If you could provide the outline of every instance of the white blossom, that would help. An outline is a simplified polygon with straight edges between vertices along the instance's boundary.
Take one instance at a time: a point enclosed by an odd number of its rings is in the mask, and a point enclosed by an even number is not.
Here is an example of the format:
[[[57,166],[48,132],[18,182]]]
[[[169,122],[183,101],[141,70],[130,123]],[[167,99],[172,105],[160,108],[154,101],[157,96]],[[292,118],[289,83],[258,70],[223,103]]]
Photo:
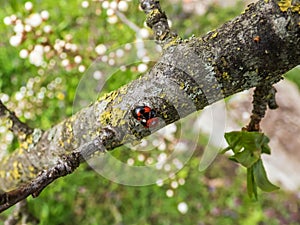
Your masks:
[[[125,1],[121,0],[118,4],[118,9],[121,11],[126,12],[128,9],[128,3]]]
[[[113,24],[117,23],[118,19],[119,18],[115,15],[111,16],[107,18],[108,23]]]
[[[31,14],[28,18],[25,19],[25,23],[33,27],[37,27],[42,23],[42,19],[41,15],[37,13],[35,13]]]
[[[24,6],[26,8],[24,9],[28,11],[32,10],[33,6],[32,2],[28,1],[29,2],[26,2]]]
[[[38,67],[42,65],[43,63],[43,53],[40,51],[33,50],[29,55],[29,62],[34,65]]]
[[[5,25],[11,25],[12,23],[11,17],[8,17],[8,16],[4,18],[3,21]]]
[[[19,56],[22,58],[27,58],[29,53],[28,54],[28,50],[24,49],[23,49],[19,52]]]
[[[98,55],[103,55],[106,51],[107,49],[105,45],[103,44],[98,44],[100,45],[96,46],[95,50]]]
[[[184,202],[182,202],[178,204],[177,208],[180,213],[185,214],[186,214],[188,210],[188,205]]]
[[[16,34],[18,35],[11,36],[9,41],[11,45],[15,47],[19,45],[20,45],[20,44],[22,41],[22,35]]]
[[[44,20],[48,20],[50,15],[48,11],[47,10],[43,10],[40,14],[41,18]]]

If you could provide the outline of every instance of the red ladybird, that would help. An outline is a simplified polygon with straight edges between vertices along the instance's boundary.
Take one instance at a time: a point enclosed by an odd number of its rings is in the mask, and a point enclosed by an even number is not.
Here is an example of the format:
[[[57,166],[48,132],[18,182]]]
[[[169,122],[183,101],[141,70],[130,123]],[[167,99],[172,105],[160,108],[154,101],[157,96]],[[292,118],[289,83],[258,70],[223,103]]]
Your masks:
[[[156,111],[147,106],[137,106],[132,112],[135,119],[136,119],[141,122],[142,125],[147,128],[151,127],[156,125],[158,121],[158,118],[156,118]]]

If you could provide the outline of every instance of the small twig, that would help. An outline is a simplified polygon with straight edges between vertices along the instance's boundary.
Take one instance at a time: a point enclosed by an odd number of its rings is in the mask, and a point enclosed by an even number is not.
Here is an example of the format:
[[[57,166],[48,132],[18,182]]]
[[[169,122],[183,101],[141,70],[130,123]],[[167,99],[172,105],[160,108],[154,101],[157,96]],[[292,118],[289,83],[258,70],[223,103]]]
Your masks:
[[[125,24],[136,33],[136,41],[137,55],[140,59],[141,58],[145,55],[146,51],[143,40],[142,41],[141,28],[139,27],[134,23],[127,18],[124,14],[117,10],[116,9],[116,14],[123,23]]]
[[[153,30],[155,37],[155,38],[160,45],[165,49],[167,45],[176,40],[180,41],[181,40],[177,34],[171,30],[168,24],[167,16],[166,15],[162,10],[160,6],[159,1],[155,0],[140,0],[141,8],[143,9],[147,16],[146,21],[147,25]]]
[[[134,23],[127,18],[124,14],[119,11],[116,10],[115,13],[120,19],[121,21],[134,31],[138,34],[140,33],[141,28],[139,27]]]
[[[278,106],[275,99],[276,89],[271,85],[267,84],[265,85],[259,86],[255,88],[253,96],[253,108],[250,122],[246,128],[247,131],[259,131],[260,129],[260,123],[265,114],[268,105],[270,109],[276,109]]]
[[[25,141],[28,135],[32,134],[33,133],[33,129],[31,128],[26,124],[20,121],[20,119],[16,116],[14,112],[10,111],[2,102],[0,99],[0,117],[1,117],[7,120],[9,125],[9,130],[10,130],[17,136],[20,141]]]
[[[110,145],[110,141],[114,138],[115,134],[112,128],[108,127],[102,130],[99,136],[95,139],[83,145],[73,152],[71,154],[62,156],[56,165],[49,169],[42,172],[33,180],[29,183],[24,185],[17,189],[4,193],[0,195],[0,213],[5,210],[24,199],[31,195],[36,198],[44,189],[47,186],[55,180],[59,178],[67,175],[73,173],[78,166],[83,162],[93,155],[96,151],[104,152],[106,151],[106,147]]]
[[[6,220],[4,223],[4,225],[13,225],[20,224],[21,221],[23,223],[21,224],[26,224],[29,222],[31,224],[37,224],[39,223],[38,219],[33,216],[29,211],[27,202],[28,201],[24,200],[22,201],[21,201],[16,204],[16,208],[14,210]]]

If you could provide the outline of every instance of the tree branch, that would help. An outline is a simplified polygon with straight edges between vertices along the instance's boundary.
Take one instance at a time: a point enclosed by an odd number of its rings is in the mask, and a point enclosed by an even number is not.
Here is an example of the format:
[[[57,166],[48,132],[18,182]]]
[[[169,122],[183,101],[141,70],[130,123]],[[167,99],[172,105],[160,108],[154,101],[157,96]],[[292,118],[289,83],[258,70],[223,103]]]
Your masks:
[[[164,47],[163,55],[150,71],[140,78],[100,98],[91,105],[39,135],[34,135],[33,142],[22,146],[11,154],[0,161],[0,189],[6,191],[1,197],[1,206],[3,210],[23,198],[31,194],[38,195],[43,188],[57,178],[71,173],[77,166],[94,152],[98,150],[103,151],[110,150],[126,143],[139,140],[149,135],[157,130],[213,103],[228,96],[253,87],[260,87],[264,83],[271,85],[281,80],[283,74],[300,63],[300,37],[299,14],[291,4],[284,8],[275,0],[266,1],[262,0],[250,6],[243,14],[214,31],[200,38],[193,37],[187,40],[182,40],[172,33],[167,25],[167,20],[157,1],[142,1],[142,6],[147,14],[147,22],[154,31],[156,38]],[[157,121],[154,126],[145,126],[134,114],[136,106],[146,106],[155,111],[155,117]]]

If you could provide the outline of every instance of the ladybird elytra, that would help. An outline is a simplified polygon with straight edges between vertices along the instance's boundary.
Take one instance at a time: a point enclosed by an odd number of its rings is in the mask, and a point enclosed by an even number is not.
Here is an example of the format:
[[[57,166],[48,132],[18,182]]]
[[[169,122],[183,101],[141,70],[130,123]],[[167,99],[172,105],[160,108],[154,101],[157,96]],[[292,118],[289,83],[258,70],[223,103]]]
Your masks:
[[[148,128],[157,124],[158,120],[156,117],[156,111],[148,106],[138,106],[133,109],[135,110],[132,110],[133,117],[139,121],[145,128]]]

